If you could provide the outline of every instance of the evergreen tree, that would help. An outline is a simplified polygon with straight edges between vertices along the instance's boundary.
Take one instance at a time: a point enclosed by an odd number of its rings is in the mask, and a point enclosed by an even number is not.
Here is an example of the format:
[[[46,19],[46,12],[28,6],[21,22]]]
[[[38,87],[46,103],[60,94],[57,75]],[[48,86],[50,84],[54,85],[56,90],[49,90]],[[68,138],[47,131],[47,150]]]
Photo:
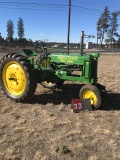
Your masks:
[[[24,36],[24,24],[22,18],[19,18],[19,20],[17,25],[18,33],[17,31],[18,35],[19,40],[22,40]]]
[[[118,23],[118,17],[120,13],[120,12],[116,11],[112,13],[111,12],[110,25],[109,29],[107,33],[109,41],[110,44],[111,42],[111,47],[113,42],[115,45],[116,40],[116,37],[119,37],[119,34],[117,32],[119,24]]]
[[[120,48],[120,34],[119,37],[117,41],[117,44]]]
[[[6,25],[7,29],[7,38],[9,41],[13,41],[14,29],[14,25],[12,20],[10,19],[7,23],[7,27]]]
[[[101,15],[98,21],[97,22],[97,33],[100,40],[101,46],[102,47],[103,40],[105,35],[106,32],[107,34],[107,30],[109,26],[110,13],[108,8],[107,5],[104,9],[104,11]]]

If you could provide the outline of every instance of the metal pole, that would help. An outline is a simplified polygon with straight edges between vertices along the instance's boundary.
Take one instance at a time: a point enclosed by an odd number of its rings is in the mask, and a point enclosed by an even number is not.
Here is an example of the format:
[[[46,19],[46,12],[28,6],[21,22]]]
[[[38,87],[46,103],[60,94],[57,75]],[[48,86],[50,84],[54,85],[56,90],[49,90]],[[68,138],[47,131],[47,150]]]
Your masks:
[[[68,14],[68,34],[67,43],[67,47],[68,53],[66,54],[69,54],[69,43],[70,39],[69,41],[70,37],[70,21],[71,9],[71,0],[69,0],[69,4],[68,9],[69,7]]]
[[[97,50],[98,48],[98,32],[97,34]]]
[[[80,49],[80,54],[82,57],[83,53],[84,41],[84,31],[81,32],[81,36]]]

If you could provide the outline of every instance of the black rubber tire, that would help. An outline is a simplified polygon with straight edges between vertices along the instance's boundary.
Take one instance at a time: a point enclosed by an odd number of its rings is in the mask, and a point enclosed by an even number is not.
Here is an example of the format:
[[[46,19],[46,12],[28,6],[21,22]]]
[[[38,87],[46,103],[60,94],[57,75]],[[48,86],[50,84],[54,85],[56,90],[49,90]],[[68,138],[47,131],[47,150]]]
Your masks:
[[[85,95],[85,91],[86,93],[89,92],[86,98],[90,98],[91,100],[92,101],[92,100],[96,102],[95,103],[93,102],[91,102],[91,105],[93,109],[96,109],[101,108],[103,100],[102,94],[101,93],[97,87],[93,85],[85,85],[80,89],[79,94],[80,99],[84,99],[85,97],[84,93]],[[90,93],[92,94],[89,94]]]
[[[22,55],[17,53],[10,53],[6,55],[1,59],[0,64],[0,85],[2,89],[7,96],[8,97],[13,100],[19,102],[24,102],[30,100],[32,96],[33,96],[37,86],[37,84],[35,80],[35,77],[33,67],[25,56]],[[25,82],[26,80],[25,86],[23,90],[23,92],[18,95],[16,94],[12,94],[12,91],[11,93],[7,87],[6,87],[4,83],[5,81],[3,79],[4,76],[3,75],[5,68],[6,65],[10,63],[14,63],[18,64],[18,66],[23,69],[22,70],[25,76]],[[16,78],[17,76],[19,74],[16,74]],[[6,80],[7,82],[7,78],[6,76]],[[16,92],[17,94],[17,91]]]
[[[107,92],[105,88],[106,87],[98,83],[97,86],[97,87],[100,91],[102,95],[104,102],[106,100],[107,96]]]

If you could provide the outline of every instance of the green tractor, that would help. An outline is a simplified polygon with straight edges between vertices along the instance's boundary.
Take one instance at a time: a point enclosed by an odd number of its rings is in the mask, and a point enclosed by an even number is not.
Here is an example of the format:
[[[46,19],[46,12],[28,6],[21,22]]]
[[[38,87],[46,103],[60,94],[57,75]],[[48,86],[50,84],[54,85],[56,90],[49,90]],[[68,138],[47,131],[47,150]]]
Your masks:
[[[64,53],[66,54],[58,53],[48,53],[48,49],[39,41],[37,41],[35,46],[35,50],[25,49],[23,49],[23,54],[15,53],[10,53],[6,55],[1,59],[0,64],[0,85],[5,94],[11,99],[15,101],[21,102],[25,102],[27,100],[31,99],[32,95],[33,96],[37,86],[37,83],[42,84],[43,86],[51,89],[59,87],[65,82],[63,81],[76,81],[85,84],[80,88],[79,95],[80,99],[90,98],[91,105],[92,105],[94,109],[96,109],[100,108],[103,104],[105,100],[105,98],[106,92],[105,87],[100,84],[97,83],[97,69],[99,54],[98,52],[93,53],[89,54],[85,54],[81,55],[77,53],[70,53],[72,54]],[[39,47],[39,52],[38,50]]]

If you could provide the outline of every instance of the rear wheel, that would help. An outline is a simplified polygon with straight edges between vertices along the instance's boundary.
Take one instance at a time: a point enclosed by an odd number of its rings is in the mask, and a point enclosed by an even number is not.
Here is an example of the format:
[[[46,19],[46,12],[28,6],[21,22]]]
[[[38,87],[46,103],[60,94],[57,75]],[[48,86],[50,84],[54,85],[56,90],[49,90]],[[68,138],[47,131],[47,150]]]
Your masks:
[[[89,98],[91,103],[91,106],[95,109],[97,109],[101,107],[102,106],[102,102],[103,100],[102,95],[98,88],[96,86],[92,85],[85,85],[80,89],[79,96],[82,100],[83,99]]]
[[[34,78],[32,77],[35,77],[33,71],[32,65],[30,63],[27,59],[27,58],[20,54],[15,53],[11,53],[6,55],[5,55],[0,62],[0,84],[3,90],[8,97],[16,101],[24,101],[30,99],[33,95],[35,91],[36,87],[37,86]]]

